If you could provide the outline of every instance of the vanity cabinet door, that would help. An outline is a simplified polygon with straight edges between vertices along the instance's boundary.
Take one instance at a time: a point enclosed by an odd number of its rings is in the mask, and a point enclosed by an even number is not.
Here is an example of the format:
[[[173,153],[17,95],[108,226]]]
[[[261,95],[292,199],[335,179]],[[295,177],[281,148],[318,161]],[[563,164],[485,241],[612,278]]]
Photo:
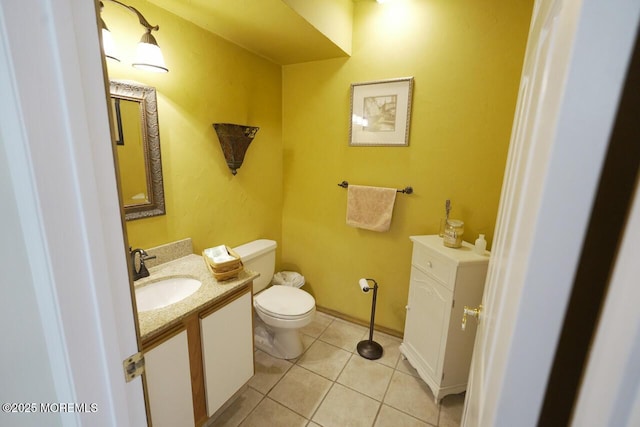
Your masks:
[[[191,426],[195,425],[192,394],[191,378],[186,329],[182,331],[150,350],[145,352],[145,371],[151,420],[153,427],[160,427]]]
[[[204,369],[205,391],[207,406],[207,415],[211,417],[224,404],[252,377],[254,372],[251,293],[249,290],[230,303],[206,315],[200,319],[202,348],[202,354]]]

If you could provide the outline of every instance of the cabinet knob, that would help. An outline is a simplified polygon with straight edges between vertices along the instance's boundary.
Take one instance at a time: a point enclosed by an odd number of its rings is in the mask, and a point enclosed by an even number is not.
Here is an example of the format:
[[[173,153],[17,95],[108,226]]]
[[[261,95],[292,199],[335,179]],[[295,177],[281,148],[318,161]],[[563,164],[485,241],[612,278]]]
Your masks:
[[[475,317],[476,318],[476,322],[479,323],[480,319],[480,315],[484,306],[480,305],[479,306],[475,308],[471,308],[467,306],[464,306],[461,327],[462,331],[465,331],[466,328],[467,316]]]
[[[431,261],[427,261],[426,263],[427,267],[432,268],[432,264]]]
[[[405,308],[408,312],[410,310],[410,306],[408,305],[406,305]]]

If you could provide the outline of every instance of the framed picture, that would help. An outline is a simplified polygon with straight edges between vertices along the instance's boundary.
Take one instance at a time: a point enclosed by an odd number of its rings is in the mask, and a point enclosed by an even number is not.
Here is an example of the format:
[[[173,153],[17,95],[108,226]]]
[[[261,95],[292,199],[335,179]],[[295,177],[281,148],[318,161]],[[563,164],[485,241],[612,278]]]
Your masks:
[[[350,146],[408,146],[409,142],[408,138],[409,134],[413,81],[413,77],[400,78],[362,83],[352,83],[351,88],[351,107]]]

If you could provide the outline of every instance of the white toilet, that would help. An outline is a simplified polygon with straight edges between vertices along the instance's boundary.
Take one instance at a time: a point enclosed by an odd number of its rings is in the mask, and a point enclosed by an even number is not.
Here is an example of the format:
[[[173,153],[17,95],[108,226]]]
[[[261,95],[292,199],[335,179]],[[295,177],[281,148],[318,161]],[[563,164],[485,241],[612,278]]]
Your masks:
[[[254,339],[256,347],[277,358],[286,359],[292,359],[298,357],[303,350],[299,329],[307,325],[312,321],[315,311],[315,299],[308,292],[293,286],[275,285],[269,286],[274,275],[276,242],[272,240],[260,239],[232,248],[241,258],[246,269],[261,273],[253,282],[253,289],[254,297],[253,302],[255,315],[254,320]],[[298,285],[304,285],[304,281]]]

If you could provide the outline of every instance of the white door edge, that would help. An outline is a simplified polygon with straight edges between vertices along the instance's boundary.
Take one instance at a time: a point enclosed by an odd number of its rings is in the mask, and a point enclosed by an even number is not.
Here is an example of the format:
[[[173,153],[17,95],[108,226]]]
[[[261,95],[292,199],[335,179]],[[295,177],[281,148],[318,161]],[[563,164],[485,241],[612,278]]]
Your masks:
[[[0,120],[3,136],[10,134],[17,138],[2,141],[10,157],[12,184],[23,230],[24,245],[28,248],[42,329],[46,335],[47,356],[55,384],[57,402],[94,405],[86,412],[58,414],[63,425],[122,426],[146,426],[146,419],[141,380],[125,383],[122,360],[137,351],[137,345],[111,146],[103,70],[99,47],[95,2],[67,0],[24,0],[0,3],[0,41],[3,45],[2,68],[8,71],[0,80],[1,86],[11,88],[11,117]]]

